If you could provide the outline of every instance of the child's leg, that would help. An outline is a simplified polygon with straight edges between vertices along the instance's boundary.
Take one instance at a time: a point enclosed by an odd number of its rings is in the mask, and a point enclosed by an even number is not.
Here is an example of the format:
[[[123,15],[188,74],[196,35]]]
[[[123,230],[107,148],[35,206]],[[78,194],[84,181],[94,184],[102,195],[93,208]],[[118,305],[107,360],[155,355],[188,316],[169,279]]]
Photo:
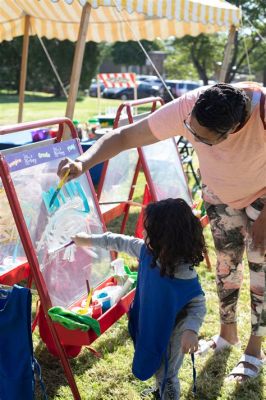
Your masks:
[[[227,340],[232,343],[238,342],[236,328],[236,310],[239,293],[243,278],[243,270],[242,259],[245,247],[245,242],[247,219],[244,210],[235,210],[223,204],[210,204],[205,202],[206,210],[209,218],[216,251],[217,259],[216,281],[220,307],[221,335]]]
[[[163,395],[161,398],[163,400],[178,400],[180,397],[180,386],[178,376],[178,372],[181,366],[183,361],[184,355],[181,350],[181,346],[182,326],[184,321],[183,319],[177,323],[171,336],[168,348],[168,367],[166,380]],[[159,369],[155,374],[156,382],[161,394],[163,382],[165,377],[165,361],[164,359]]]

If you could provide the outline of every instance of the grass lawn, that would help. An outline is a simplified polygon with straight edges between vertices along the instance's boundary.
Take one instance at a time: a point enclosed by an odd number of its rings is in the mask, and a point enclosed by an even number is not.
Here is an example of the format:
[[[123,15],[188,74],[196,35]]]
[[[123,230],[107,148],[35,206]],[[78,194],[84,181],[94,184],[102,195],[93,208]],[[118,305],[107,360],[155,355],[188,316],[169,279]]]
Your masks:
[[[141,391],[152,383],[152,380],[145,382],[138,381],[131,373],[131,362],[133,354],[133,347],[127,332],[127,320],[125,316],[92,344],[93,348],[101,353],[102,358],[97,358],[85,347],[77,358],[71,360],[72,369],[83,400],[139,400]],[[234,349],[215,356],[211,354],[204,358],[196,358],[197,372],[198,376],[196,397],[192,396],[192,369],[190,357],[186,356],[180,375],[182,395],[180,400],[262,400],[266,398],[265,392],[266,386],[265,371],[256,379],[240,386],[225,383],[224,379],[237,362],[247,342],[250,328],[250,315],[249,306],[250,302],[248,286],[249,274],[246,266],[245,281],[242,290],[238,308],[240,337],[242,344],[242,349]],[[41,366],[49,400],[69,400],[73,398],[62,369],[60,362],[48,353],[36,330],[33,336],[35,354]],[[205,231],[212,263],[212,271],[208,271],[204,262],[198,269],[201,282],[207,298],[208,313],[200,332],[200,337],[210,337],[219,331],[218,305],[215,284],[215,257],[209,227]],[[41,95],[36,96],[28,95],[26,99],[24,121],[64,116],[66,101],[57,101]],[[16,122],[17,114],[17,97],[13,95],[2,95],[0,97],[0,124],[12,124]],[[93,115],[97,114],[97,99],[85,98],[77,103],[74,117],[84,122]],[[127,226],[127,233],[134,234],[138,209],[132,208]],[[136,191],[135,200],[140,200],[143,192],[144,182],[143,174],[140,174]],[[108,101],[102,101],[102,107],[116,107],[120,102]],[[119,232],[120,221],[115,221],[107,228],[114,231]],[[137,265],[137,261],[125,255],[126,262],[130,265]],[[42,399],[40,392],[37,388],[37,400]],[[34,302],[37,300],[35,295]]]
[[[23,121],[25,122],[66,116],[65,115],[66,105],[67,103],[65,98],[60,100],[48,95],[41,93],[35,93],[26,92],[23,114]],[[99,103],[97,98],[85,97],[81,97],[76,103],[74,117],[76,119],[83,123],[87,122],[89,118],[96,115],[115,112],[122,101],[119,100],[100,99]],[[8,94],[0,91],[0,125],[8,125],[17,123],[18,109],[18,96],[14,94]]]

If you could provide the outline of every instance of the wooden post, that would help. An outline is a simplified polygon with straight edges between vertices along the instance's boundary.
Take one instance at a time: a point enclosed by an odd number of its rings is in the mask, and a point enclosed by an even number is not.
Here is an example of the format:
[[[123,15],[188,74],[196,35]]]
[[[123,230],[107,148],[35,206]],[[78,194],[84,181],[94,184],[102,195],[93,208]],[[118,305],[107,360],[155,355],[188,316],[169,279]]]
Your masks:
[[[80,78],[84,53],[87,33],[89,21],[91,6],[89,3],[86,3],[83,8],[82,13],[79,32],[78,39],[77,44],[76,42],[75,52],[72,70],[70,83],[70,87],[66,111],[66,117],[73,119],[74,109],[77,96],[78,92]],[[66,137],[63,138],[66,139]]]
[[[219,77],[219,82],[225,82],[226,75],[230,61],[232,47],[233,47],[236,30],[235,26],[231,26],[229,33],[228,38],[227,44],[225,48],[224,57],[220,72]]]
[[[24,29],[23,46],[22,50],[21,69],[20,77],[19,96],[19,104],[18,119],[18,123],[22,122],[23,116],[23,109],[25,93],[26,82],[27,72],[28,49],[29,47],[29,34],[30,22],[30,18],[27,14],[24,20],[25,26],[24,24]]]
[[[102,114],[101,113],[100,106],[100,99],[101,95],[100,86],[100,80],[98,74],[97,77],[97,103],[98,115]]]

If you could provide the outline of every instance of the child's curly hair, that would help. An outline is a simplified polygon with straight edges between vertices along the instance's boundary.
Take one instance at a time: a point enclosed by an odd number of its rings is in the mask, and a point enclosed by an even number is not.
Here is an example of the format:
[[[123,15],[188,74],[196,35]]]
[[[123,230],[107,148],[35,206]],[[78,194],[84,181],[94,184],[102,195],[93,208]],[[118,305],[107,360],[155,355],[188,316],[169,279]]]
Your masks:
[[[161,276],[167,275],[170,277],[174,277],[180,263],[189,263],[194,266],[198,265],[203,259],[203,252],[205,252],[205,243],[202,226],[199,220],[193,213],[189,205],[183,199],[179,198],[175,199],[171,198],[152,203],[146,207],[144,219],[144,227],[146,231],[145,243],[153,255],[153,260],[152,267],[155,267],[158,260],[161,265]]]

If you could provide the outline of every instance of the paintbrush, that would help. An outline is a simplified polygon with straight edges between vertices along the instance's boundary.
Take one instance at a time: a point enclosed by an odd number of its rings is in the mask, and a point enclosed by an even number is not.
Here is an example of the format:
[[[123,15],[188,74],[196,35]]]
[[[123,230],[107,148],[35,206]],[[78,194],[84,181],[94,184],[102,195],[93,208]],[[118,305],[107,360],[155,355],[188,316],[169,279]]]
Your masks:
[[[87,290],[88,294],[85,306],[83,309],[79,310],[78,311],[77,313],[81,315],[88,314],[88,312],[92,296],[93,290],[89,285],[89,281],[87,279],[86,282]]]
[[[68,169],[63,177],[60,181],[54,193],[53,194],[49,204],[49,208],[51,208],[61,189],[65,183],[70,172],[70,169]]]
[[[74,244],[74,241],[73,240],[69,242],[56,248],[50,249],[48,250],[48,254],[52,254],[60,251],[64,249],[73,244]]]

